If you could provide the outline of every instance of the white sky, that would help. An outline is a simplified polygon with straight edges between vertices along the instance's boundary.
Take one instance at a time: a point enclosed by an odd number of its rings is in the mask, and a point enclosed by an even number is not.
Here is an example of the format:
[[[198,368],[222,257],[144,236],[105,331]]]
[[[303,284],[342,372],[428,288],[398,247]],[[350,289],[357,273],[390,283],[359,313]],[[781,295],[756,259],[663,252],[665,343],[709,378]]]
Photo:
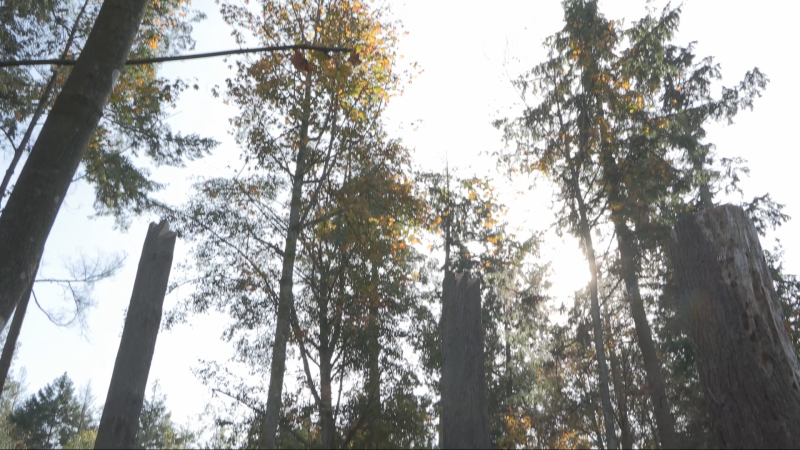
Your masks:
[[[406,88],[404,96],[392,100],[387,115],[390,130],[414,150],[417,164],[434,169],[443,167],[444,154],[465,173],[494,174],[494,163],[478,153],[498,150],[503,143],[490,121],[516,111],[517,97],[509,81],[544,58],[541,41],[562,27],[559,0],[474,2],[417,0],[394,2],[391,8],[410,34],[400,40],[401,65],[416,61],[426,71]],[[793,48],[800,2],[761,1],[756,4],[730,1],[689,0],[684,3],[680,41],[698,40],[697,55],[714,55],[729,86],[739,81],[746,71],[757,65],[771,80],[764,97],[756,102],[754,112],[741,112],[734,126],[713,126],[708,136],[720,155],[744,157],[753,173],[743,184],[747,198],[770,191],[776,201],[788,204],[785,212],[796,218],[800,212],[794,193],[797,189],[794,129],[796,123],[790,108],[800,103],[796,82]],[[113,230],[111,219],[90,220],[94,192],[84,184],[71,188],[48,241],[40,277],[59,275],[62,260],[78,252],[127,252],[127,265],[115,279],[98,284],[94,296],[99,305],[88,314],[89,335],[84,339],[77,329],[59,329],[52,325],[32,304],[22,331],[16,369],[26,367],[29,392],[34,392],[66,371],[78,386],[91,381],[99,405],[104,401],[114,362],[147,224],[156,217],[146,217],[134,222],[127,234]],[[166,76],[198,77],[200,92],[186,91],[170,121],[176,130],[210,135],[223,142],[213,156],[183,169],[158,169],[154,173],[157,179],[171,184],[161,198],[178,203],[184,198],[192,176],[220,174],[228,159],[238,157],[238,151],[228,133],[228,119],[236,110],[211,97],[210,89],[231,74],[220,58],[171,63],[161,68]],[[182,423],[201,412],[210,395],[190,372],[199,358],[225,360],[229,349],[218,340],[225,317],[193,316],[191,324],[159,335],[149,381],[159,379],[175,419]],[[545,244],[546,256],[555,259],[554,293],[563,297],[585,282],[587,270],[574,240],[552,239]],[[532,230],[541,229],[553,221],[549,192],[543,185],[536,191],[504,199],[511,208],[511,220]],[[194,6],[208,13],[208,19],[196,27],[197,52],[236,48],[212,0],[194,0]],[[601,0],[601,10],[608,18],[634,20],[644,13],[644,1]],[[786,247],[788,272],[800,272],[800,241],[795,220],[776,233]],[[57,292],[38,288],[39,301],[58,305]],[[178,240],[174,264],[184,260],[189,245]],[[167,297],[165,311],[177,302],[180,291]],[[410,123],[422,119],[422,123],[415,133]],[[4,168],[10,156],[2,155],[0,162]],[[520,182],[518,189],[527,191],[527,182]]]

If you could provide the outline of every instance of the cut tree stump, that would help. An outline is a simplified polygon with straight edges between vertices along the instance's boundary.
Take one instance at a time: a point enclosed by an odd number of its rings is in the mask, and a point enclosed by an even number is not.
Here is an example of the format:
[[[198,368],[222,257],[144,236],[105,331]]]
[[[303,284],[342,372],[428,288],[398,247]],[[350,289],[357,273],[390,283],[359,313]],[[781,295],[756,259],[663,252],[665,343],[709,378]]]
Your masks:
[[[715,431],[723,448],[800,448],[800,366],[784,324],[781,309],[755,227],[740,207],[725,205],[687,216],[677,223],[671,237],[670,251],[680,297],[681,310],[686,318]]]
[[[139,419],[144,400],[146,386],[160,324],[164,299],[168,283],[176,240],[176,234],[170,231],[167,221],[162,221],[157,225],[151,222],[144,244],[116,360],[95,443],[95,449],[118,449],[133,448],[139,425]]]
[[[480,449],[491,448],[489,426],[487,390],[484,361],[484,334],[481,318],[481,301],[479,281],[466,274],[447,273],[443,283],[441,329],[443,345],[442,349],[443,363],[441,384],[442,406],[442,447],[450,449]]]

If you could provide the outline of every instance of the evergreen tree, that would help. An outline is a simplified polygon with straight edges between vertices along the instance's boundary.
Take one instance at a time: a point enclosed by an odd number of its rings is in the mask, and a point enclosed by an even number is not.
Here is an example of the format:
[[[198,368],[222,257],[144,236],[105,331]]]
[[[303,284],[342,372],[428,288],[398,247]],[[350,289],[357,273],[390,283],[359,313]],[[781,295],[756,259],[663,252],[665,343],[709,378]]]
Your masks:
[[[155,382],[152,386],[150,396],[145,399],[139,419],[139,428],[134,446],[138,449],[171,449],[190,448],[195,441],[195,434],[187,429],[180,427],[171,420],[171,414],[166,405],[167,396],[161,393],[159,383]]]
[[[0,400],[0,448],[14,448],[22,443],[22,436],[19,430],[11,420],[11,416],[16,408],[23,401],[24,381],[24,372],[23,370],[18,379],[10,374],[5,383]]]
[[[30,397],[13,411],[10,419],[12,424],[18,428],[27,447],[47,449],[63,447],[75,438],[87,424],[92,422],[91,412],[82,407],[81,401],[76,397],[73,382],[65,373]]]

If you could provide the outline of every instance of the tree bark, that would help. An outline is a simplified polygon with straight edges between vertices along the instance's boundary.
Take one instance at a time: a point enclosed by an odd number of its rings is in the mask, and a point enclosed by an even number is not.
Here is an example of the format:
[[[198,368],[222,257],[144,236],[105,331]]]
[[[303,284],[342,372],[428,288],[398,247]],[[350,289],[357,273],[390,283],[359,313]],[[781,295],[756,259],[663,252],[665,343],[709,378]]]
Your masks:
[[[706,392],[715,432],[722,448],[800,448],[800,365],[785,327],[781,311],[755,227],[740,207],[724,205],[687,216],[679,221],[674,228],[670,244],[670,252],[679,293],[681,312],[686,315],[690,335],[694,344],[701,382]]]
[[[169,225],[165,220],[158,224],[151,223],[146,236],[140,260],[119,348],[95,443],[95,448],[133,448],[139,424],[139,418],[144,400],[146,386],[161,320],[163,304],[170,274],[176,238],[175,232],[169,232]]]
[[[651,400],[661,448],[678,448],[678,440],[675,431],[675,423],[666,393],[665,383],[661,371],[661,363],[657,352],[639,288],[639,280],[636,270],[636,260],[635,256],[637,252],[633,234],[621,218],[612,213],[612,221],[614,221],[621,261],[621,272],[626,287],[627,297],[635,327],[639,347],[643,357],[648,389]]]
[[[318,406],[319,410],[322,448],[333,449],[336,431],[332,403],[332,386],[333,360],[334,350],[337,344],[334,340],[334,334],[329,318],[330,299],[335,295],[325,286],[331,280],[329,270],[321,270],[322,274],[320,281],[321,288],[319,292],[318,302],[319,308],[318,313],[320,329],[319,336],[320,401]]]
[[[336,429],[334,419],[332,404],[332,351],[325,347],[325,350],[320,352],[320,405],[319,409],[320,419],[321,440],[322,448],[329,449],[333,449]]]
[[[589,220],[589,208],[586,204],[580,184],[580,172],[583,168],[591,152],[590,148],[591,122],[589,118],[590,109],[583,98],[579,103],[578,124],[579,128],[578,145],[580,152],[573,159],[567,151],[567,159],[571,168],[571,175],[568,179],[573,188],[573,196],[577,204],[578,222],[580,237],[583,242],[590,271],[590,310],[594,339],[594,344],[599,374],[599,385],[603,414],[607,448],[612,449],[619,448],[614,426],[614,413],[610,395],[608,370],[605,351],[605,340],[598,295],[598,270]],[[593,92],[594,88],[590,87],[588,92]]]
[[[286,352],[289,330],[290,313],[293,306],[293,275],[298,237],[300,233],[300,217],[302,202],[302,191],[304,183],[308,150],[308,137],[311,108],[311,73],[306,75],[302,120],[300,132],[300,143],[297,155],[295,171],[292,187],[288,228],[284,249],[282,271],[279,290],[279,300],[270,371],[270,378],[264,424],[259,439],[259,449],[276,449],[276,437],[282,400],[282,392],[286,361]]]
[[[54,90],[56,80],[61,70],[61,66],[56,66],[39,98],[37,106],[22,139],[14,150],[14,155],[0,184],[0,204],[18,163],[31,138],[36,125],[43,114]],[[0,393],[3,389],[11,366],[22,324],[24,320],[32,290],[33,282],[30,287],[20,300],[15,309],[14,315],[0,359]],[[71,49],[80,21],[90,0],[85,0],[76,17],[61,55],[61,59],[65,59]]]
[[[480,282],[466,274],[455,275],[447,271],[443,284],[441,325],[443,366],[441,383],[442,391],[442,418],[443,448],[491,448],[489,425],[486,377],[485,373],[483,332],[481,314]]]
[[[117,80],[124,70],[124,65],[146,8],[147,0],[105,1],[84,48],[44,124],[18,179],[0,218],[0,284],[0,331],[4,328],[12,312],[24,295],[30,282],[35,276],[49,234],[66,193]]]
[[[367,398],[368,402],[366,414],[370,448],[379,448],[380,442],[381,415],[382,409],[381,402],[380,355],[380,325],[378,304],[379,300],[379,273],[377,264],[372,264],[371,275],[375,296],[368,308],[369,321],[368,336],[369,341],[368,347],[367,388]]]
[[[618,446],[614,426],[614,413],[610,395],[609,382],[609,376],[604,343],[604,332],[598,297],[598,270],[596,262],[596,256],[588,220],[588,213],[581,194],[575,182],[581,234],[585,249],[590,271],[590,309],[594,337],[593,341],[595,349],[599,375],[599,386],[604,419],[604,424],[607,448],[615,450]]]
[[[620,368],[615,349],[611,348],[609,352],[615,396],[617,401],[617,407],[621,433],[621,449],[633,449],[632,437],[630,431],[627,400],[627,393],[625,389],[625,385]]]
[[[32,294],[33,282],[35,280],[30,280],[29,287],[16,308],[12,322],[6,338],[0,359],[0,393],[3,392],[13,358],[23,322],[25,317],[30,298]]]

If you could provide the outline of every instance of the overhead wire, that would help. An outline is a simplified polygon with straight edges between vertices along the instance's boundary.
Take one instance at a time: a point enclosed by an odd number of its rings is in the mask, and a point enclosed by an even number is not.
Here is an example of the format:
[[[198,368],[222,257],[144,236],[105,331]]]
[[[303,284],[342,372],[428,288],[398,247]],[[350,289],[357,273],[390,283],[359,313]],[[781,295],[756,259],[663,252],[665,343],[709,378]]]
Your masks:
[[[295,44],[293,45],[272,46],[264,47],[240,49],[184,55],[131,59],[126,61],[124,65],[139,65],[188,60],[250,53],[271,52],[293,50],[306,50],[319,51],[327,53],[332,52],[338,52],[345,53],[354,51],[350,48],[321,46],[306,44]],[[77,59],[28,59],[24,60],[12,60],[0,61],[0,67],[13,67],[43,65],[53,65],[68,66],[75,65]]]

